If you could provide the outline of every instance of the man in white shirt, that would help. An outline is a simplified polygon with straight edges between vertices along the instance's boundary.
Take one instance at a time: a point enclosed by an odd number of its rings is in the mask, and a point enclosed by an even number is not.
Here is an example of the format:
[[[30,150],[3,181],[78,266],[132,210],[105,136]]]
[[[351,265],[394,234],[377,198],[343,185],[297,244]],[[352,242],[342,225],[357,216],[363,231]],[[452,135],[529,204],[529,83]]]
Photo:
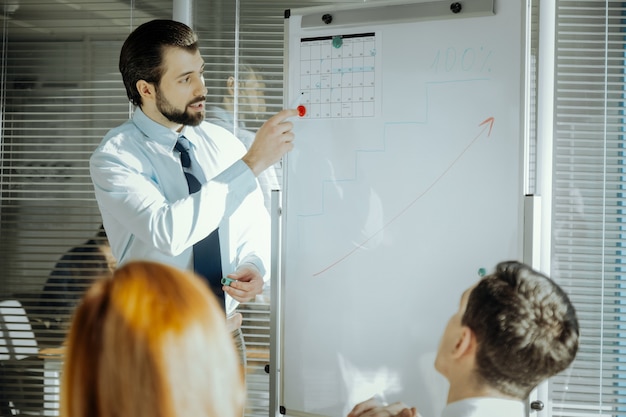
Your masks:
[[[579,328],[575,310],[565,292],[548,277],[519,262],[504,262],[497,265],[495,272],[486,276],[463,293],[458,311],[450,318],[440,342],[434,366],[449,382],[447,403],[441,417],[525,417],[525,401],[533,389],[541,382],[567,368],[574,359],[578,349],[579,337]],[[410,408],[400,402],[389,405],[379,404],[374,398],[355,405],[348,417],[377,417],[388,416],[414,417],[419,415],[415,407]]]
[[[262,292],[264,282],[269,279],[270,245],[270,218],[265,208],[257,176],[293,148],[293,124],[287,119],[298,115],[296,110],[283,110],[267,120],[259,130],[249,150],[227,130],[204,121],[207,90],[203,75],[205,63],[200,54],[196,35],[187,25],[171,20],[154,20],[138,26],[128,37],[121,50],[119,66],[129,99],[136,106],[132,119],[108,132],[90,159],[90,171],[96,197],[113,254],[119,266],[136,259],[157,261],[185,269],[193,269],[196,260],[208,259],[209,254],[194,252],[194,245],[215,232],[219,237],[219,256],[222,275],[234,279],[231,284],[222,286],[217,279],[216,295],[225,297],[225,311],[229,316],[240,302],[249,301]],[[199,183],[199,190],[192,191],[187,174],[191,174]],[[230,324],[237,328],[242,318],[236,314]]]

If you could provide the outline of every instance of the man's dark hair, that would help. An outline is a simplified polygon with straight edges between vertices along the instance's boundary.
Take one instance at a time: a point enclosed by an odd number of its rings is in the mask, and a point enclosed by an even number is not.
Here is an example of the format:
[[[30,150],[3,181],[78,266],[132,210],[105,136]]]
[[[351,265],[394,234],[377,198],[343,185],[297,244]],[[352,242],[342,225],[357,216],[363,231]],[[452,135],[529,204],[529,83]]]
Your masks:
[[[160,20],[156,19],[145,23],[139,26],[128,36],[121,49],[119,67],[129,100],[136,106],[141,106],[141,97],[137,89],[136,85],[139,80],[158,84],[165,70],[162,65],[164,51],[168,47],[184,48],[190,52],[198,51],[197,35],[185,24],[171,20]]]
[[[498,264],[494,273],[481,279],[469,296],[467,307],[461,323],[473,330],[477,338],[476,371],[478,379],[505,394],[524,400],[539,383],[567,368],[575,358],[579,342],[579,327],[575,310],[567,295],[554,281],[524,264],[513,261]]]

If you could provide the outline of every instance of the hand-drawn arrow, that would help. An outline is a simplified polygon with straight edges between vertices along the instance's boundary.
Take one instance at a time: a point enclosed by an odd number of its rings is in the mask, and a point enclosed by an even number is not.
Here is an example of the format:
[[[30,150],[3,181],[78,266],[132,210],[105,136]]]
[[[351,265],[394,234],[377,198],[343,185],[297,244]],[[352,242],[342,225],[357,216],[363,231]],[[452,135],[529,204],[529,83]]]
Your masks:
[[[375,237],[382,232],[403,215],[417,202],[429,192],[449,172],[469,149],[482,135],[486,131],[486,127],[481,130],[453,161],[433,182],[430,186],[429,186],[403,209],[398,214],[393,217],[377,231],[359,244],[358,244],[347,253],[321,270],[313,274],[314,277],[323,274],[348,258],[355,253]],[[489,117],[481,122],[478,126],[488,125],[489,129],[488,128],[487,138],[491,135],[492,129],[495,122],[495,117]]]
[[[483,121],[483,122],[479,124],[479,126],[486,125],[484,124],[489,123],[489,131],[487,135],[489,137],[491,133],[493,126],[495,120],[494,117],[488,117],[488,118]]]

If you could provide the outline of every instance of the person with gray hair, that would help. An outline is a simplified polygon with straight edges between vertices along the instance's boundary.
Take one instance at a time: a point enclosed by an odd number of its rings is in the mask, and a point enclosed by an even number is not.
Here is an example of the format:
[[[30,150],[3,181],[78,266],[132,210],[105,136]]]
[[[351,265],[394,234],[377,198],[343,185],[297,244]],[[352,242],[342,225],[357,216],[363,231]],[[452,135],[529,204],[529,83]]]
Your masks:
[[[264,93],[265,83],[261,74],[252,65],[240,60],[236,62],[233,60],[228,63],[232,66],[232,71],[224,78],[216,81],[222,83],[214,88],[222,91],[220,105],[211,105],[207,107],[207,121],[223,127],[233,133],[244,145],[248,149],[252,146],[256,133],[248,128],[245,121],[249,118],[257,119],[264,116],[267,109]],[[258,175],[258,180],[263,193],[265,206],[269,213],[271,207],[271,191],[280,189],[279,178],[279,168],[281,163],[280,161],[266,169]]]

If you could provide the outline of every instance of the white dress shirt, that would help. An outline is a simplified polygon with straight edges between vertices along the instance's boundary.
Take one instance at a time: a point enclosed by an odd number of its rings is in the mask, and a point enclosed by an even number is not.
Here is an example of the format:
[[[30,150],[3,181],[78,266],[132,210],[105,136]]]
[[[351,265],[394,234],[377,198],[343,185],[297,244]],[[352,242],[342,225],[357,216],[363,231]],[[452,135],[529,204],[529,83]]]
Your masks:
[[[96,197],[113,254],[119,265],[138,259],[157,261],[185,269],[193,269],[193,245],[219,227],[222,267],[225,276],[244,263],[254,264],[267,282],[270,258],[270,219],[263,202],[263,195],[254,174],[241,159],[246,150],[240,141],[224,128],[205,122],[196,127],[186,126],[181,133],[188,139],[194,162],[199,161],[202,176],[207,180],[199,192],[190,195],[178,154],[173,150],[180,133],[154,122],[137,107],[131,120],[109,131],[90,158],[90,171]],[[226,312],[231,313],[237,305],[236,301],[227,295]]]
[[[514,400],[499,398],[475,397],[477,398],[470,398],[454,402],[447,405],[444,409],[441,417],[525,417],[525,407],[523,402]]]

